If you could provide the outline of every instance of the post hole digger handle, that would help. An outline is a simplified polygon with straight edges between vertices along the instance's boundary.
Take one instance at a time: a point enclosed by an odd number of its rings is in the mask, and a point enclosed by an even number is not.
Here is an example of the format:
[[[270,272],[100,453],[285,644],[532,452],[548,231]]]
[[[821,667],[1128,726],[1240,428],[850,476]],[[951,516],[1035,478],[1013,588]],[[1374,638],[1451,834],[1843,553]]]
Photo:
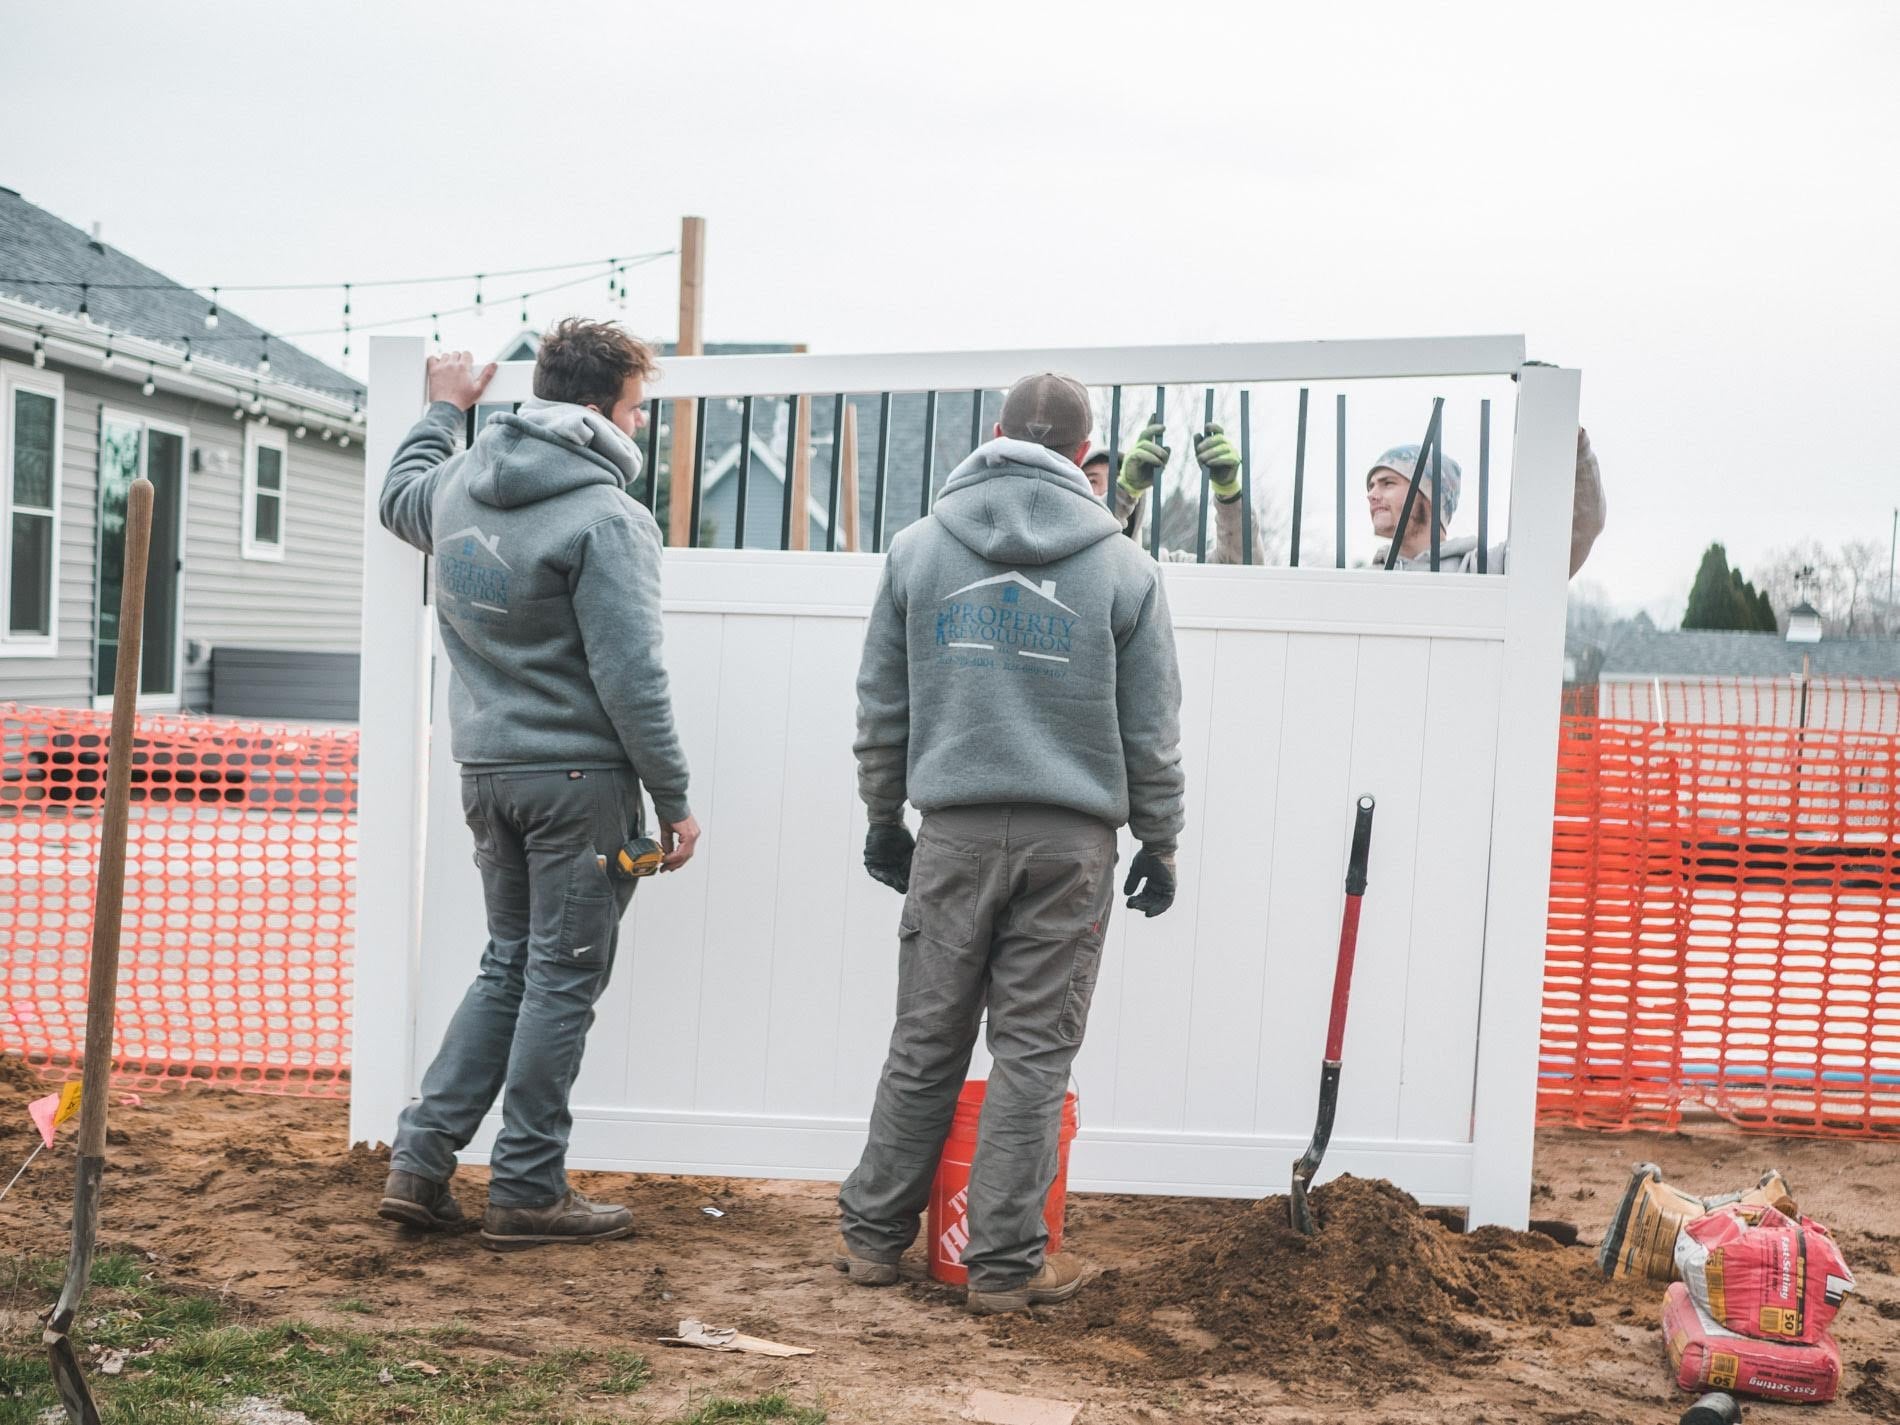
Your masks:
[[[1369,794],[1358,797],[1346,879],[1346,894],[1337,953],[1315,1129],[1305,1153],[1294,1164],[1289,1204],[1292,1226],[1306,1236],[1318,1231],[1306,1195],[1328,1145],[1336,1113],[1345,1027],[1362,899],[1366,886],[1375,798]]]

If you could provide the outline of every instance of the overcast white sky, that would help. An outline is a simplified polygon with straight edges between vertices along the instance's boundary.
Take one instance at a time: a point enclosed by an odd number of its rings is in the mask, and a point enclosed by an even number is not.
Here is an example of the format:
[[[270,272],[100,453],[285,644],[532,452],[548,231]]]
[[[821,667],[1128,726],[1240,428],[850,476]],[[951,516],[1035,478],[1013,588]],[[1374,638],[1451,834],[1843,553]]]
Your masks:
[[[708,337],[799,340],[825,351],[1524,332],[1534,356],[1583,368],[1583,409],[1609,485],[1610,523],[1586,573],[1628,605],[1684,594],[1703,545],[1720,537],[1744,568],[1795,536],[1885,538],[1900,494],[1900,84],[1900,6],[1887,3],[1140,4],[649,4],[107,3],[8,7],[0,24],[0,182],[186,283],[353,279],[492,269],[672,247],[684,211],[709,219]],[[664,262],[631,276],[630,326],[672,336],[675,272]],[[279,330],[332,324],[336,298],[242,297],[230,305]],[[357,302],[362,321],[452,301],[411,291]],[[492,351],[514,321],[445,324],[446,340]],[[537,324],[573,306],[606,311],[605,286],[534,303]]]

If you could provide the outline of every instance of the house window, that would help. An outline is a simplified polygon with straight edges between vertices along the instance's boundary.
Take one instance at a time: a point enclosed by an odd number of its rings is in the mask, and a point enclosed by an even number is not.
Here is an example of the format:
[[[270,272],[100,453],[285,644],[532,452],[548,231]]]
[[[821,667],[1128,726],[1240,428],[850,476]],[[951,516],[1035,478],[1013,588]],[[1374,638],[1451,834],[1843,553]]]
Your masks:
[[[58,559],[61,485],[60,439],[64,387],[59,375],[0,362],[0,656],[53,656],[57,650]]]
[[[242,553],[247,559],[280,560],[284,557],[287,441],[284,431],[252,425],[246,432]]]

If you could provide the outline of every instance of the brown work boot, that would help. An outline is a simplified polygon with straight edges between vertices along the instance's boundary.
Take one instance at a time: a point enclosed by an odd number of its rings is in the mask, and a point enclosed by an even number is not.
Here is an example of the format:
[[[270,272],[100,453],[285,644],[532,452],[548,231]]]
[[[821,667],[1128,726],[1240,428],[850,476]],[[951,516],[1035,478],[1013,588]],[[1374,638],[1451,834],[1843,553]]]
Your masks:
[[[424,1231],[461,1232],[473,1225],[465,1216],[446,1183],[440,1183],[406,1171],[392,1170],[388,1175],[377,1214],[384,1219]]]
[[[899,1272],[897,1264],[878,1262],[856,1255],[840,1233],[833,1264],[836,1269],[847,1274],[851,1284],[863,1286],[888,1286],[898,1282]]]
[[[966,1307],[972,1314],[983,1315],[1025,1310],[1032,1305],[1049,1305],[1068,1301],[1076,1295],[1089,1277],[1089,1270],[1085,1263],[1067,1256],[1058,1255],[1045,1258],[1043,1265],[1025,1284],[1013,1290],[997,1291],[967,1290]]]
[[[1762,1174],[1754,1189],[1702,1199],[1666,1184],[1657,1165],[1644,1163],[1634,1169],[1618,1209],[1598,1249],[1598,1264],[1604,1275],[1612,1277],[1637,1276],[1664,1283],[1677,1279],[1674,1251],[1682,1226],[1718,1207],[1736,1203],[1746,1206],[1770,1206],[1794,1219],[1799,1215],[1784,1177],[1775,1169]]]
[[[519,1207],[488,1204],[480,1236],[484,1245],[496,1251],[516,1250],[545,1244],[598,1242],[628,1237],[633,1231],[631,1212],[624,1206],[595,1203],[572,1189],[560,1201],[541,1207]]]

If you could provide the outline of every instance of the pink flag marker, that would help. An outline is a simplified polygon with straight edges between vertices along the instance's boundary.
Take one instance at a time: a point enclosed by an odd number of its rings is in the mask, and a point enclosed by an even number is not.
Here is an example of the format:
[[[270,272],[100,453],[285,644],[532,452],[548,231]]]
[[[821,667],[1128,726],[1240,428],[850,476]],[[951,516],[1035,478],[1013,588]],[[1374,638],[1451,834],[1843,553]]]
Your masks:
[[[79,1106],[81,1085],[76,1082],[65,1084],[59,1092],[31,1102],[28,1106],[28,1113],[38,1128],[45,1147],[50,1149],[54,1145],[56,1128],[73,1116]]]

